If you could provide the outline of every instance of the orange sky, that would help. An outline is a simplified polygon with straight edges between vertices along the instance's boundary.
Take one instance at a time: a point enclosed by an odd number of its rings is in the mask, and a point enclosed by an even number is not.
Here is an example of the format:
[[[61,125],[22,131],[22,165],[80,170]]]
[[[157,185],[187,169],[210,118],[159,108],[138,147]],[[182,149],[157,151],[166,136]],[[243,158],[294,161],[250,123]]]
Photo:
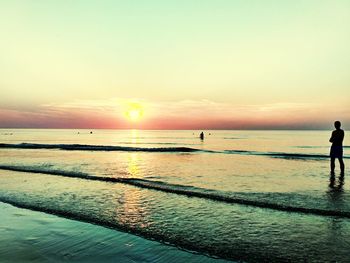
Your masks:
[[[168,1],[153,0],[145,1],[106,1],[102,4],[98,1],[28,1],[15,0],[0,2],[1,55],[0,66],[0,128],[24,127],[29,128],[123,128],[160,129],[330,129],[334,120],[341,120],[350,129],[350,2],[341,0],[329,1],[253,1],[238,0]],[[138,103],[142,110],[142,116],[135,121],[127,117],[132,103]]]
[[[350,110],[341,112],[336,109],[324,112],[323,105],[299,104],[292,104],[248,105],[233,107],[229,104],[215,103],[207,100],[158,103],[141,100],[132,100],[111,99],[104,101],[81,101],[74,103],[58,105],[50,104],[41,106],[34,110],[4,110],[0,112],[1,127],[36,128],[76,128],[141,129],[306,129],[328,129],[332,127],[333,120],[340,116],[349,122]],[[135,108],[135,103],[142,111],[141,117],[135,120],[130,119],[127,112]]]

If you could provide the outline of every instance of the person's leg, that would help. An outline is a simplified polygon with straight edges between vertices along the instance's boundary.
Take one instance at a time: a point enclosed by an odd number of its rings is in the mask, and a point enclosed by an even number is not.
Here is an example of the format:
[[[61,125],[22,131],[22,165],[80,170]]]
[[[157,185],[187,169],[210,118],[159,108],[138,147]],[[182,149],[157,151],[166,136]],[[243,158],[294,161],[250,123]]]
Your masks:
[[[345,174],[344,173],[345,168],[344,163],[342,158],[338,158],[340,166],[341,174]]]
[[[331,173],[334,173],[335,167],[335,158],[333,157],[331,157],[331,164],[330,162]]]
[[[335,173],[333,172],[331,172],[330,175],[329,181],[330,179],[329,187],[334,188],[335,184]]]

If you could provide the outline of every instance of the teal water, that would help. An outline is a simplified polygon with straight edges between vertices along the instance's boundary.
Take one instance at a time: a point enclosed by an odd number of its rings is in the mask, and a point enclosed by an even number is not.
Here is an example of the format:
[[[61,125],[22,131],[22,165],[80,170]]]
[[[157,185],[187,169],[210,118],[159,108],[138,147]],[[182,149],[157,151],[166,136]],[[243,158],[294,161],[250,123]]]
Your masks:
[[[0,200],[19,206],[106,226],[158,241],[220,258],[252,262],[303,261],[329,261],[348,262],[350,243],[350,198],[347,172],[343,180],[336,177],[334,183],[330,185],[329,166],[329,131],[205,131],[205,138],[202,142],[198,137],[200,131],[183,131],[93,130],[91,135],[89,130],[0,130]],[[344,147],[345,164],[348,168],[350,154],[349,147]],[[345,146],[350,145],[345,137]]]
[[[38,212],[14,207],[8,204],[0,203],[0,263],[53,262],[113,263],[118,262],[128,263],[143,262],[167,262],[171,263],[182,262],[205,263],[224,263],[228,261],[212,258],[191,252],[180,250],[175,247],[162,244],[156,241],[152,241],[130,234],[79,221],[67,219],[46,213]]]

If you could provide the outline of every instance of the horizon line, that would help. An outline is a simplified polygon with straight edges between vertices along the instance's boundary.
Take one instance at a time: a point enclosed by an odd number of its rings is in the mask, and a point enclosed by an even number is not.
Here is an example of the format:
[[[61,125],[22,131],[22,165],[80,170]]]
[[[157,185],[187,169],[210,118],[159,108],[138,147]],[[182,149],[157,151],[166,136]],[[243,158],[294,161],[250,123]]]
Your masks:
[[[155,131],[172,131],[176,130],[181,131],[192,131],[197,130],[195,131],[207,130],[228,131],[230,130],[235,131],[233,130],[242,131],[286,131],[290,130],[299,131],[326,131],[334,129],[332,128],[328,129],[324,128],[307,128],[303,129],[297,128],[273,128],[263,129],[259,128],[239,129],[232,128],[222,129],[215,128],[211,129],[210,128],[186,129],[153,129],[131,128],[48,128],[24,127],[0,127],[0,130],[11,129],[17,129],[30,130],[28,129],[37,130],[134,130]]]

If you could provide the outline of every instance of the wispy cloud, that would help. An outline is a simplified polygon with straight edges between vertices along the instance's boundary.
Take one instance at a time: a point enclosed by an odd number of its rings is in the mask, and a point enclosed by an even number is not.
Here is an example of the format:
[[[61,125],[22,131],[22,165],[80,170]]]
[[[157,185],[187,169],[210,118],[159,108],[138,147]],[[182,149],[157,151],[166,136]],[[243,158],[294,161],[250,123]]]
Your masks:
[[[326,128],[336,119],[350,121],[350,112],[347,108],[333,107],[325,111],[323,105],[303,103],[284,103],[245,105],[235,105],[207,100],[190,100],[157,102],[141,99],[114,98],[105,100],[80,100],[64,103],[54,103],[41,105],[30,110],[0,109],[0,127],[67,128],[131,128],[154,129],[292,129],[301,129]],[[143,119],[136,123],[128,121],[125,117],[125,112],[131,104],[137,104],[142,106],[144,113]]]

